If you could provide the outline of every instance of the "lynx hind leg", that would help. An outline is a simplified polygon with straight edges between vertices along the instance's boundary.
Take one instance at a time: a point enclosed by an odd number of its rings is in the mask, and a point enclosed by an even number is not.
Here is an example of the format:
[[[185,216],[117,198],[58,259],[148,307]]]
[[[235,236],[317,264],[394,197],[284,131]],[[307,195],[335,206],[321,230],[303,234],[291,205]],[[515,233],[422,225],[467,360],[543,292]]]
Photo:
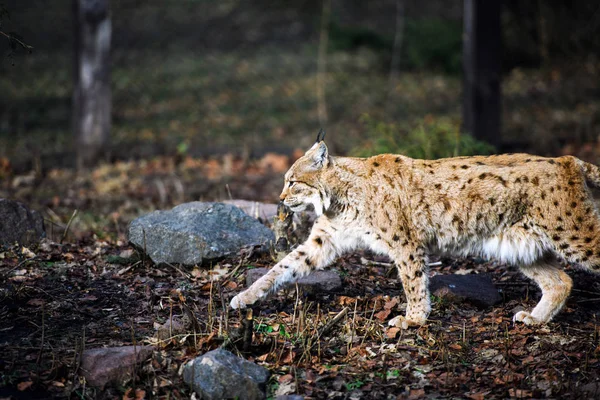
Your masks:
[[[521,311],[514,315],[513,321],[518,322],[522,322],[528,325],[535,325],[547,323],[562,309],[571,291],[572,285],[572,280],[560,267],[558,261],[554,258],[541,260],[533,264],[520,267],[521,271],[525,275],[536,282],[542,292],[542,296],[539,302],[531,312]]]
[[[406,316],[397,316],[389,321],[388,325],[406,329],[410,326],[419,326],[424,325],[431,310],[430,295],[428,285],[428,277],[424,250],[417,250],[405,257],[401,256],[394,257],[395,261],[407,300]]]

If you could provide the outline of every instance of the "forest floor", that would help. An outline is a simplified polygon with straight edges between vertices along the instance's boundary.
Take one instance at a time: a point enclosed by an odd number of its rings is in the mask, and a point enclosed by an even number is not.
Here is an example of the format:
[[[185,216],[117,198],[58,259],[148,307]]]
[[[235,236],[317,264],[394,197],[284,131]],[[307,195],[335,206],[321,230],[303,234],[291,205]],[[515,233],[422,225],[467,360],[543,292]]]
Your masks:
[[[473,398],[597,398],[600,394],[600,277],[567,266],[567,270],[574,280],[574,290],[564,310],[546,327],[530,327],[512,323],[512,316],[520,309],[531,309],[539,298],[539,290],[514,268],[477,259],[443,260],[441,266],[432,267],[431,274],[488,273],[501,291],[503,302],[487,309],[449,296],[433,295],[433,311],[426,326],[404,332],[387,326],[386,321],[403,311],[404,296],[399,279],[382,258],[366,253],[353,253],[339,259],[331,266],[341,274],[344,285],[338,292],[314,294],[300,293],[293,288],[279,292],[254,308],[255,332],[251,348],[244,352],[235,344],[226,345],[227,335],[240,325],[242,314],[226,310],[229,299],[245,287],[245,270],[275,265],[269,254],[241,253],[202,268],[158,267],[131,249],[126,240],[127,222],[144,212],[196,199],[215,200],[231,197],[268,200],[274,198],[282,181],[281,172],[260,162],[244,166],[237,161],[158,158],[153,160],[103,165],[85,175],[66,170],[54,170],[43,178],[27,175],[3,181],[0,196],[21,200],[43,213],[49,238],[37,247],[0,248],[0,398],[190,398],[191,392],[179,373],[182,363],[225,344],[230,350],[271,370],[272,376],[268,386],[269,397],[294,392],[309,398]],[[139,368],[136,378],[124,385],[99,392],[85,385],[78,368],[82,349],[135,344],[155,345],[154,357]],[[191,315],[196,328],[158,341],[155,330],[170,320],[184,320]],[[345,315],[328,333],[318,335],[323,326],[346,308]],[[249,172],[241,178],[235,171],[242,167]]]

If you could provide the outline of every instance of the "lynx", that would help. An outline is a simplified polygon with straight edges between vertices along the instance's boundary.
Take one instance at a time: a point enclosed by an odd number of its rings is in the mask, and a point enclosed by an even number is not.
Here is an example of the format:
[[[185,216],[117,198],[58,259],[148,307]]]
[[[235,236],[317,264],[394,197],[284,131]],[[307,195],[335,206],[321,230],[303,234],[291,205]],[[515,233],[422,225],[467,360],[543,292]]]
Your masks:
[[[285,284],[326,266],[342,253],[358,248],[366,248],[389,255],[397,267],[407,300],[406,314],[389,320],[389,325],[405,328],[424,324],[431,310],[427,267],[429,254],[436,253],[462,256],[476,255],[515,265],[541,288],[542,298],[532,311],[519,311],[512,319],[530,325],[547,323],[561,310],[571,290],[573,280],[561,269],[561,260],[595,271],[600,270],[600,220],[587,184],[600,187],[600,168],[571,156],[545,158],[526,154],[462,157],[433,160],[412,159],[401,155],[384,154],[366,158],[331,157],[320,133],[315,144],[285,174],[285,186],[279,198],[293,211],[298,212],[312,205],[318,217],[307,240],[278,263],[264,276],[231,300],[231,308],[242,308],[253,303]]]

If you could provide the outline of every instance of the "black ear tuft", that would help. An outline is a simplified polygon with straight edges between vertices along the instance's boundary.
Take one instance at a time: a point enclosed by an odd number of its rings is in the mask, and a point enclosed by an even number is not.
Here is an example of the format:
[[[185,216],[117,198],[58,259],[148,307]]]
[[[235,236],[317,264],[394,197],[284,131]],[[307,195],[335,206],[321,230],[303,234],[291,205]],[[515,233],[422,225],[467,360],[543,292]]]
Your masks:
[[[318,133],[316,141],[316,143],[318,143],[324,140],[326,133],[324,129],[322,128],[321,128]]]

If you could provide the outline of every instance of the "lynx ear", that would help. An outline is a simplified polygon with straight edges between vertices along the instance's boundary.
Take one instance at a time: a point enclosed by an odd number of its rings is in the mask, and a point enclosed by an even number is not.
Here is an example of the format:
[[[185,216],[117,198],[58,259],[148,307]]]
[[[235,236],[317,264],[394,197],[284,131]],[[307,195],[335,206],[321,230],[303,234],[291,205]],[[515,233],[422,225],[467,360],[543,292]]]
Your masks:
[[[324,141],[319,141],[311,148],[310,153],[310,157],[314,164],[317,169],[321,168],[326,165],[327,165],[329,157],[328,153],[328,149]]]
[[[318,143],[324,140],[326,133],[324,129],[322,128],[321,128],[318,133],[316,141],[316,143]]]

